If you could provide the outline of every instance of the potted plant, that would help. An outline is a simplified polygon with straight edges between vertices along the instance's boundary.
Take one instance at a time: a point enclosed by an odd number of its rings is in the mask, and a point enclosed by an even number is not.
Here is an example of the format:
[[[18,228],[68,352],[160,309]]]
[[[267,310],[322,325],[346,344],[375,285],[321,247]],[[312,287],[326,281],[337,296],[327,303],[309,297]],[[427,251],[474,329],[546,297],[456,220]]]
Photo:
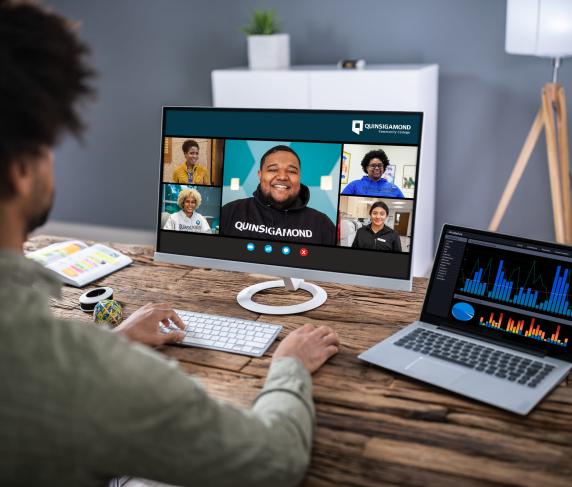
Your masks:
[[[290,63],[289,38],[289,34],[279,33],[279,24],[277,20],[275,11],[271,10],[254,10],[250,24],[242,29],[247,35],[248,51],[248,61],[250,69],[256,70],[271,69],[283,69],[288,67]]]

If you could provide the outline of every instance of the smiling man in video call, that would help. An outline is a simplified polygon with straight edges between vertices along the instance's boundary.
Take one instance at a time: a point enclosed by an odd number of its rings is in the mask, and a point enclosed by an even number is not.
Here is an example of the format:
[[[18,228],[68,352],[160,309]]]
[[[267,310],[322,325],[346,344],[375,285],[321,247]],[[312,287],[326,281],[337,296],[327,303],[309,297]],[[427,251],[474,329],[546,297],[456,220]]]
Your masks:
[[[89,83],[93,73],[85,63],[87,48],[78,39],[66,19],[30,3],[0,0],[0,204],[0,382],[3,394],[0,403],[0,486],[105,486],[114,477],[126,475],[180,485],[233,485],[264,486],[296,485],[301,481],[309,462],[315,419],[310,375],[339,350],[339,340],[331,328],[304,325],[284,338],[274,353],[265,385],[249,411],[211,398],[196,381],[179,369],[176,363],[149,348],[182,339],[182,331],[160,334],[160,322],[175,329],[185,326],[169,305],[162,303],[144,305],[112,332],[84,322],[58,319],[50,312],[49,297],[59,297],[60,285],[53,273],[21,255],[28,233],[46,220],[53,201],[53,147],[65,132],[81,134],[82,125],[75,104],[92,93]],[[141,190],[135,183],[132,191]]]
[[[252,197],[234,201],[224,205],[221,211],[221,234],[249,238],[275,239],[279,241],[334,245],[336,236],[334,224],[325,214],[307,206],[310,199],[309,187],[301,183],[301,162],[297,153],[287,145],[278,145],[269,149],[261,158],[258,174],[259,184]]]

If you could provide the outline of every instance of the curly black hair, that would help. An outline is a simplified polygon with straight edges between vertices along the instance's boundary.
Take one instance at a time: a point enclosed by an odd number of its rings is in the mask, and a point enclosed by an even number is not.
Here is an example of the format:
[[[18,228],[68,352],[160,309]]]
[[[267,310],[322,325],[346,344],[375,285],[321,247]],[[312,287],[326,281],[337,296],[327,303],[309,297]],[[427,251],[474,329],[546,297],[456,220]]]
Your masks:
[[[195,147],[195,148],[199,149],[199,145],[195,140],[191,139],[188,139],[184,141],[182,145],[182,151],[185,155],[191,148],[191,147]]]
[[[363,158],[361,164],[363,170],[367,175],[367,167],[372,159],[378,159],[382,162],[384,173],[390,163],[389,159],[385,152],[381,149],[376,149],[378,150],[373,150],[368,152]]]
[[[84,126],[75,106],[78,101],[94,94],[89,82],[95,72],[87,65],[85,58],[89,52],[87,46],[79,40],[69,21],[63,17],[39,7],[36,3],[20,1],[0,0],[0,198],[9,197],[14,189],[8,184],[7,172],[10,165],[19,159],[38,154],[43,146],[53,147],[64,132],[68,131],[79,138]]]

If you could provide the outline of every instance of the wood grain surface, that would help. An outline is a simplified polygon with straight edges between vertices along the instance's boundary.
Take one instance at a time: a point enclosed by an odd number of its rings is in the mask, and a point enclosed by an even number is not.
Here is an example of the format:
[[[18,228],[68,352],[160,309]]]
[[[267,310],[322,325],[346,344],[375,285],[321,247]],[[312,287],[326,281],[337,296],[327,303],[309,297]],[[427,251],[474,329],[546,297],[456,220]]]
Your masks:
[[[527,417],[515,415],[359,361],[357,355],[419,317],[427,281],[415,278],[413,292],[398,292],[348,285],[319,283],[328,293],[328,301],[318,309],[300,315],[277,317],[256,314],[243,309],[236,302],[236,294],[245,286],[265,280],[265,276],[173,265],[153,262],[153,247],[116,244],[109,244],[134,259],[132,265],[92,284],[114,287],[115,297],[123,304],[126,317],[146,302],[169,302],[173,307],[283,324],[284,329],[278,340],[304,323],[327,324],[337,331],[342,341],[342,351],[314,375],[314,395],[317,413],[317,427],[311,464],[304,485],[311,486],[345,485],[351,486],[406,485],[464,486],[485,485],[545,486],[572,486],[572,390],[569,377]],[[276,342],[264,357],[256,358],[198,349],[172,346],[163,348],[165,354],[178,360],[185,371],[199,378],[213,396],[248,407],[263,384]],[[61,299],[52,301],[54,313],[61,318],[88,321],[91,317],[78,309],[78,298],[85,290],[65,286]],[[300,300],[301,296],[271,289],[259,298],[260,302],[290,304]],[[41,236],[26,243],[26,250],[33,250],[63,239]]]

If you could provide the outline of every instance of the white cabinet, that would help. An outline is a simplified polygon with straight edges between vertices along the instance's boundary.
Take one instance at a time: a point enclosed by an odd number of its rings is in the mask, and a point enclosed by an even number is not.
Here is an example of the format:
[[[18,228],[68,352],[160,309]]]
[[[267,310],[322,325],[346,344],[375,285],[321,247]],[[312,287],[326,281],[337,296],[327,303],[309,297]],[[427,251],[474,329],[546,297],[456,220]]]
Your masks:
[[[339,70],[332,66],[299,66],[284,70],[268,71],[253,71],[243,68],[216,70],[212,72],[213,104],[217,107],[246,108],[332,109],[346,110],[413,111],[424,112],[422,136],[418,196],[415,219],[413,254],[413,275],[426,276],[431,268],[434,251],[434,215],[435,199],[438,78],[438,65],[425,65],[373,65],[361,70]]]

